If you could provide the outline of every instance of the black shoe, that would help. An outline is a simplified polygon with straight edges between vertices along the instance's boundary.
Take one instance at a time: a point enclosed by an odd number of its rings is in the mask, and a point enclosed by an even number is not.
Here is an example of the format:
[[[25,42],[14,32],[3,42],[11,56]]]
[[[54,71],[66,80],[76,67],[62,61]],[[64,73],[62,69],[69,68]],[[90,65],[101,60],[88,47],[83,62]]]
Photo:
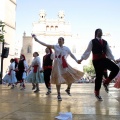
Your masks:
[[[37,89],[33,92],[36,93],[37,93],[41,90]]]
[[[25,90],[25,87],[23,87],[19,90]]]
[[[65,92],[70,96],[71,96],[70,89],[66,89]]]
[[[9,82],[8,87],[12,85],[10,84]]]
[[[33,91],[35,88],[35,86],[33,86],[32,89]]]
[[[108,94],[109,90],[108,85],[104,83],[103,84],[103,85],[105,89],[105,90]]]
[[[98,95],[95,95],[95,96],[98,100],[99,101],[103,101],[102,97]]]
[[[60,95],[57,96],[58,101],[62,101],[62,99]]]
[[[51,91],[49,91],[45,94],[47,95],[51,94]]]
[[[15,89],[13,88],[16,86],[12,85],[11,89]]]

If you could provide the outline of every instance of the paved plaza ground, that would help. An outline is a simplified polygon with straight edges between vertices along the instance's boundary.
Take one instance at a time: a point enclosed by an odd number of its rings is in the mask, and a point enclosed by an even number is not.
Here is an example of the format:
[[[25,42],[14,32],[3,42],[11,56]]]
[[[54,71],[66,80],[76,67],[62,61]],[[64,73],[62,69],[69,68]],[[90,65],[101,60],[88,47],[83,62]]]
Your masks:
[[[101,92],[101,96],[103,97],[103,101],[102,102],[98,101],[97,100],[94,96],[93,91],[94,93],[94,83],[90,83],[78,84],[74,83],[72,87],[71,92],[72,96],[69,96],[65,93],[66,85],[62,85],[61,92],[62,97],[62,101],[57,101],[56,94],[56,89],[55,85],[52,85],[52,94],[48,96],[45,94],[47,90],[46,89],[44,85],[45,84],[40,84],[40,91],[39,93],[35,93],[30,89],[32,88],[31,84],[26,83],[26,90],[22,91],[19,89],[19,85],[14,89],[9,89],[11,88],[6,85],[0,85],[0,120],[55,120],[55,117],[58,116],[59,112],[71,112],[73,116],[73,120],[120,120],[120,90],[117,89],[113,87],[113,82],[110,86],[110,91],[107,95],[102,85]]]

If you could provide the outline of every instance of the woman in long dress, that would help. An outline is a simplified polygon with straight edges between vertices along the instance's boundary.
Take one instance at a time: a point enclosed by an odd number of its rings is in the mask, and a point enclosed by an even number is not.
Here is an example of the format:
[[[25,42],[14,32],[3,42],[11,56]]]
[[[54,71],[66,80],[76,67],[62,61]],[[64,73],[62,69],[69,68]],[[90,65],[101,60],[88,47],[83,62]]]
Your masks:
[[[3,79],[3,82],[7,83],[13,86],[11,88],[12,90],[15,86],[15,84],[17,81],[15,73],[15,64],[14,59],[11,59],[10,61],[11,63],[9,67],[9,71],[5,76]]]
[[[68,47],[64,46],[63,47],[64,42],[64,38],[62,37],[61,36],[58,40],[58,45],[50,45],[42,42],[38,40],[36,36],[33,34],[32,36],[35,40],[36,41],[42,45],[47,47],[50,48],[54,49],[55,53],[55,57],[53,66],[51,76],[51,82],[52,84],[56,84],[57,92],[58,95],[57,96],[58,101],[62,101],[61,95],[60,92],[61,84],[62,84],[66,83],[68,86],[66,90],[65,90],[68,95],[72,95],[70,94],[70,90],[72,83],[73,83],[78,80],[82,78],[80,77],[83,77],[84,73],[73,68],[67,63],[66,59],[69,54],[77,63],[77,60],[74,55],[73,55]]]
[[[33,86],[32,90],[37,89],[34,91],[35,93],[39,92],[39,83],[43,83],[44,81],[43,82],[43,77],[41,71],[42,71],[40,59],[38,52],[34,52],[33,55],[34,58],[31,65],[29,67],[27,71],[29,71],[31,68],[32,66],[32,70],[31,71],[25,79],[26,80],[28,81],[26,82],[32,83]]]

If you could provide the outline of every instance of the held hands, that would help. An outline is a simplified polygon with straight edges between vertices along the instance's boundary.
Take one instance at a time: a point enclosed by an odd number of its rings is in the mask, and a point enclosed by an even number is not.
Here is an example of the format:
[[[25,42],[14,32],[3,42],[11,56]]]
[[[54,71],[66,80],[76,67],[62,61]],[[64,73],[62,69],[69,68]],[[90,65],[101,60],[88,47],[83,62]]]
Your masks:
[[[118,59],[114,61],[117,65],[120,61],[120,59]]]
[[[40,70],[40,73],[44,72],[42,71],[44,70]]]
[[[30,68],[29,68],[25,71],[28,72],[30,71]]]
[[[15,70],[15,71],[19,71],[17,67]]]
[[[78,60],[77,63],[80,64],[81,64],[82,60]]]

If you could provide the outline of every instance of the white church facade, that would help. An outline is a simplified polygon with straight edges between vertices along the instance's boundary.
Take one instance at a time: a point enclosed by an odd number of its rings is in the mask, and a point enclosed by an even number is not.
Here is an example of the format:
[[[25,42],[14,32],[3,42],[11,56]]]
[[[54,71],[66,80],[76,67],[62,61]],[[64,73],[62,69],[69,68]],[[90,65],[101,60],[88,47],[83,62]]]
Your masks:
[[[82,52],[80,48],[80,37],[77,35],[73,35],[71,31],[71,24],[69,22],[65,21],[65,15],[64,11],[59,11],[58,14],[58,18],[56,19],[47,19],[46,16],[46,12],[43,10],[41,10],[39,14],[39,20],[37,22],[33,23],[33,26],[32,33],[36,34],[37,38],[46,43],[52,45],[57,44],[59,36],[60,37],[64,37],[65,41],[65,43],[64,45],[68,46],[73,54],[79,59],[80,57],[81,52]],[[24,54],[29,65],[31,64],[33,57],[33,52],[37,51],[39,54],[42,62],[42,58],[44,54],[45,56],[45,47],[34,41],[34,39],[30,36],[26,36],[26,33],[24,33],[23,36],[23,41],[22,54]],[[81,66],[76,63],[76,62],[69,57],[68,60],[69,60],[68,63],[73,65],[73,66],[77,68]]]

